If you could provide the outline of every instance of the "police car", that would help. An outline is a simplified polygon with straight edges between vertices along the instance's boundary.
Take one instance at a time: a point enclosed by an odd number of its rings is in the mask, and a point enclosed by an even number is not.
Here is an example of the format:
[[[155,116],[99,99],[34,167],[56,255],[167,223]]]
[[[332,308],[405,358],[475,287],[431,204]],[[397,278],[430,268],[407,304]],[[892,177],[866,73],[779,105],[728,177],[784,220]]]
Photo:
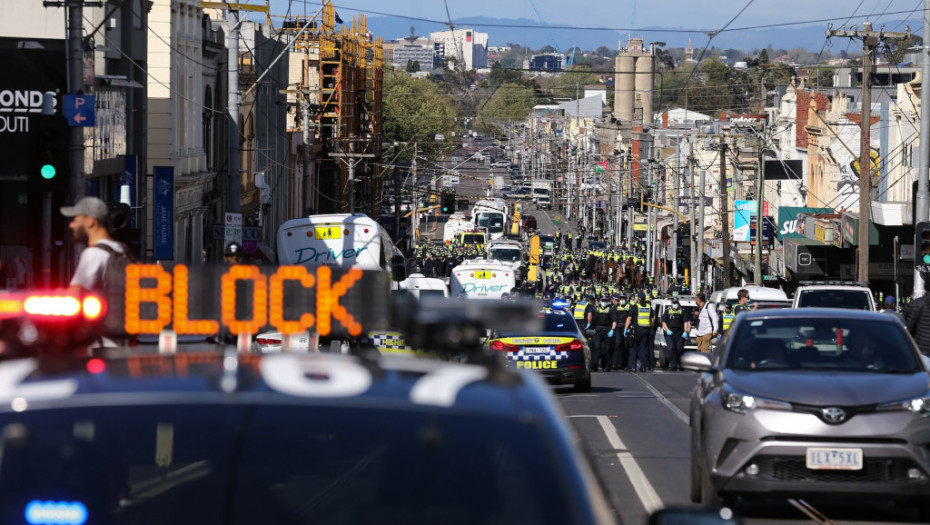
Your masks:
[[[538,372],[552,384],[573,384],[576,392],[591,392],[591,374],[590,369],[591,353],[587,341],[580,331],[571,314],[561,309],[547,309],[539,315],[544,322],[543,330],[532,333],[506,330],[493,333],[486,344],[486,348],[505,357],[508,367],[517,369],[534,370]]]
[[[0,296],[0,333],[8,337],[0,367],[0,437],[4,459],[0,465],[0,524],[122,524],[127,523],[230,524],[373,523],[393,524],[460,523],[614,523],[605,498],[545,383],[537,375],[516,373],[482,350],[475,328],[487,322],[493,330],[519,319],[535,320],[531,309],[495,300],[493,307],[468,300],[452,319],[444,307],[429,307],[411,314],[410,342],[422,347],[446,340],[459,342],[449,353],[475,349],[470,363],[376,356],[317,353],[254,354],[234,351],[140,355],[117,350],[90,357],[80,347],[94,338],[91,329],[103,310],[101,302],[63,296],[26,308],[27,298]],[[53,335],[47,328],[72,318],[89,329]],[[350,300],[345,312],[364,322],[364,316]],[[547,480],[549,490],[539,491],[539,480]]]

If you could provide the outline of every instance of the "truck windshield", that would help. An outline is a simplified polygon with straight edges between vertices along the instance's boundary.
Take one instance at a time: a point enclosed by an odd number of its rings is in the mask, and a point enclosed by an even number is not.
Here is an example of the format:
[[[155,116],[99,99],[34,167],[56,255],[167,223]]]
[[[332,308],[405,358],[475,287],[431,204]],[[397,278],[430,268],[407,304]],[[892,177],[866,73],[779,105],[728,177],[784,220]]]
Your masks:
[[[519,249],[509,248],[494,248],[489,250],[490,252],[491,259],[494,259],[504,261],[515,262],[521,260],[521,252]]]
[[[490,233],[498,233],[503,232],[503,214],[496,212],[480,212],[476,214],[476,224],[480,227],[486,227]]]

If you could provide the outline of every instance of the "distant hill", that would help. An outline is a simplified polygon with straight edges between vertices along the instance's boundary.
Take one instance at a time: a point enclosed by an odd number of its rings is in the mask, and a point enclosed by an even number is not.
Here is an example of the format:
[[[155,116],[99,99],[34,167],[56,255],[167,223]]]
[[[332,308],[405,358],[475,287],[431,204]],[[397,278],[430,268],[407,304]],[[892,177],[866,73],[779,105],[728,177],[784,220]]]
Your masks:
[[[549,25],[526,19],[506,19],[483,17],[469,17],[454,20],[456,27],[470,27],[489,34],[489,46],[502,46],[512,42],[535,49],[550,45],[564,51],[576,46],[584,50],[594,50],[602,45],[617,50],[621,39],[625,42],[629,36],[645,37],[646,43],[662,41],[670,48],[684,48],[690,38],[698,53],[708,42],[707,34],[673,32],[667,31],[677,28],[651,27],[643,29],[656,30],[630,35],[616,31],[581,29],[537,29]],[[713,39],[712,46],[722,49],[738,49],[746,52],[769,45],[776,49],[786,49],[803,48],[812,52],[819,52],[824,45],[827,24],[818,25],[790,26],[727,32],[722,33]],[[411,25],[415,26],[415,34],[422,35],[447,29],[446,25],[387,17],[370,16],[368,20],[368,27],[376,35],[388,40],[405,37],[409,34]],[[905,25],[910,24],[913,32],[920,34],[922,28],[920,22],[893,22],[884,22],[888,30],[903,31]],[[841,49],[846,49],[846,39],[834,39],[834,50],[842,43]],[[500,27],[501,25],[532,26],[537,27]],[[854,54],[855,45],[850,47],[850,54]]]

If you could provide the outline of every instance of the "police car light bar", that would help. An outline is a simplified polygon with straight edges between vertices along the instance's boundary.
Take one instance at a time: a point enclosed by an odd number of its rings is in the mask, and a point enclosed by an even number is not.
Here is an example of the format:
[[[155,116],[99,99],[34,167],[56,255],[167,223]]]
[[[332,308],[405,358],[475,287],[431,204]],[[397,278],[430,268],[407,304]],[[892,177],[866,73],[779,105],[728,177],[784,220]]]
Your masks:
[[[4,294],[0,299],[0,319],[21,318],[76,318],[81,317],[92,322],[99,319],[105,314],[105,304],[103,300],[95,295],[83,295],[63,293],[59,294],[34,294],[12,293],[14,294]]]

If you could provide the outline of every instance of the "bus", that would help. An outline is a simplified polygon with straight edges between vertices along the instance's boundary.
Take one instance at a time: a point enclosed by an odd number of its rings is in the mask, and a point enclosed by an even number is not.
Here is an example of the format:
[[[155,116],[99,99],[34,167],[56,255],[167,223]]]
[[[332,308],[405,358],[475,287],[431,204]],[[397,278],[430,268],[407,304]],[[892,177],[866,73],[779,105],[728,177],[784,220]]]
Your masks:
[[[483,259],[465,260],[461,265],[452,269],[450,280],[450,296],[454,298],[500,299],[503,294],[509,294],[516,284],[516,272],[509,264],[498,261],[490,261]]]
[[[395,245],[388,234],[377,221],[364,214],[322,214],[288,220],[280,226],[277,233],[277,255],[279,265],[295,265],[314,266],[327,265],[339,268],[356,268],[373,271],[383,270],[390,273],[393,281],[392,288],[397,289],[398,283],[407,277],[403,254]],[[291,351],[316,352],[327,343],[334,343],[338,346],[341,341],[322,338],[316,332],[305,332],[297,335],[292,342]],[[278,332],[265,332],[257,335],[252,345],[254,351],[262,353],[282,352],[283,335]]]
[[[312,266],[327,265],[343,268],[359,268],[363,270],[381,270],[393,272],[397,265],[403,264],[403,254],[394,244],[390,237],[377,221],[364,214],[323,214],[289,220],[280,226],[277,233],[277,251],[279,265],[297,265]]]

